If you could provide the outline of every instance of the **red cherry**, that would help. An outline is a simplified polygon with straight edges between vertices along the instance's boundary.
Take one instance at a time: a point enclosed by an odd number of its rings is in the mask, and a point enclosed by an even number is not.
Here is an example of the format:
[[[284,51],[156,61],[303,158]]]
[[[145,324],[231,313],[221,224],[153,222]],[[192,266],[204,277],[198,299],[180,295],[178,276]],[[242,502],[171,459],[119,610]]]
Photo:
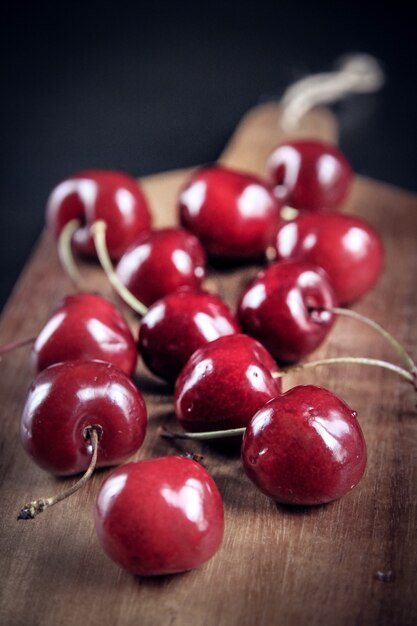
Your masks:
[[[139,332],[139,351],[147,367],[156,375],[170,382],[174,382],[183,367],[193,352],[203,345],[220,337],[240,332],[240,328],[231,311],[217,296],[205,292],[183,289],[172,293],[158,301],[150,307],[142,320]]]
[[[100,170],[90,170],[77,173],[66,179],[55,187],[48,200],[46,214],[47,223],[57,239],[65,226],[70,220],[79,219],[82,225],[73,235],[72,242],[74,249],[83,254],[95,256],[95,248],[90,229],[93,223],[98,220],[104,220],[108,226],[106,240],[110,256],[115,259],[119,258],[128,247],[133,244],[142,232],[149,229],[151,220],[147,202],[135,179],[121,172]]]
[[[267,167],[270,180],[275,186],[275,193],[280,200],[290,206],[299,210],[313,211],[331,209],[337,209],[344,199],[350,187],[352,179],[352,170],[344,155],[333,145],[316,140],[287,142],[280,145],[273,151],[268,160]]]
[[[41,372],[30,387],[21,418],[21,439],[24,449],[40,467],[57,475],[68,475],[80,473],[88,467],[91,457],[91,448],[87,439],[88,429],[97,425],[100,434],[97,467],[120,464],[138,450],[144,439],[147,419],[145,403],[139,391],[125,374],[110,364],[99,361],[69,361],[50,366]]]
[[[281,393],[281,381],[273,377],[273,372],[278,370],[276,363],[264,348],[252,338],[242,334],[237,334],[220,338],[203,346],[193,354],[181,372],[176,382],[174,399],[176,416],[184,428],[192,432],[237,428],[246,426],[256,411],[272,398]]]
[[[113,304],[99,296],[86,293],[80,293],[73,295],[67,296],[53,314],[39,334],[34,344],[31,357],[35,370],[40,371],[55,363],[72,360],[87,360],[96,359],[112,363],[129,376],[134,372],[137,361],[137,352],[136,343],[123,316]]]
[[[176,456],[169,456],[128,464],[117,468],[104,482],[98,495],[95,513],[95,525],[99,540],[106,554],[123,568],[134,574],[148,576],[178,573],[198,567],[212,557],[221,545],[224,528],[224,519],[222,499],[214,481],[206,470],[192,459]]]
[[[382,241],[375,230],[363,220],[351,215],[315,213],[316,214],[303,214],[281,227],[277,233],[276,248],[277,260],[291,260],[298,259],[321,266],[326,270],[340,304],[350,304],[372,288],[382,271],[384,253]]]
[[[216,257],[249,259],[263,256],[267,247],[271,244],[279,222],[279,213],[280,205],[267,184],[257,177],[218,166],[202,168],[191,176],[181,193],[179,203],[180,218],[182,225],[190,230],[198,237],[209,254]]]
[[[117,266],[116,271],[121,281],[137,299],[148,307],[157,300],[180,287],[200,288],[202,281],[205,276],[205,253],[199,241],[192,233],[180,228],[167,228],[146,233],[139,238],[138,242],[124,253]]]
[[[334,316],[326,311],[311,311],[312,308],[328,308],[337,305],[334,293],[326,274],[321,268],[305,262],[281,262],[272,265],[258,273],[241,296],[238,307],[238,318],[244,330],[263,344],[273,357],[280,362],[288,362],[297,361],[317,348],[326,337],[333,323]]]
[[[242,445],[242,458],[245,471],[254,484],[268,496],[281,503],[301,505],[314,505],[329,502],[346,494],[360,481],[366,466],[366,444],[354,411],[335,395],[326,389],[310,385],[296,387],[267,403],[253,418],[245,432]]]

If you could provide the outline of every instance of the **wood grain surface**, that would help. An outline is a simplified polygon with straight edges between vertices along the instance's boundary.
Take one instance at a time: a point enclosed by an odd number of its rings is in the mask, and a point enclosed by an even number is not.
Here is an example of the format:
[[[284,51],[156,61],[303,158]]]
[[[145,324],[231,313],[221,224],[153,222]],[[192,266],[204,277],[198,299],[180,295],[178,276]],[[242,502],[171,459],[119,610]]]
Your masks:
[[[220,551],[204,566],[185,574],[154,579],[139,579],[121,570],[101,552],[91,520],[96,491],[109,470],[98,471],[85,489],[30,522],[16,522],[16,514],[28,499],[55,494],[71,483],[71,479],[56,479],[34,465],[22,450],[19,438],[19,421],[25,395],[33,377],[28,358],[27,347],[4,357],[1,365],[0,444],[1,529],[0,546],[0,623],[5,626],[191,625],[195,626],[346,625],[409,625],[417,623],[417,581],[416,480],[417,420],[416,397],[411,387],[387,371],[358,366],[342,365],[290,376],[284,387],[309,381],[330,388],[357,410],[368,446],[368,466],[363,480],[350,494],[330,505],[307,508],[277,506],[253,487],[242,471],[238,452],[200,443],[172,443],[157,437],[157,426],[164,424],[174,427],[171,390],[139,367],[134,378],[145,396],[149,413],[149,426],[145,444],[135,458],[153,457],[187,449],[204,453],[204,464],[213,475],[224,499],[226,521],[225,538]],[[416,273],[417,197],[371,180],[357,179],[344,209],[364,217],[379,230],[386,248],[386,268],[375,289],[353,308],[371,316],[390,329],[416,357]],[[73,289],[60,268],[52,239],[44,232],[1,317],[0,343],[36,334],[62,296]],[[266,105],[249,112],[221,157],[222,162],[262,174],[267,153],[281,138],[278,106]],[[342,318],[315,357],[357,355],[396,360],[389,346],[369,328]],[[158,226],[175,223],[175,199],[187,172],[179,171],[150,177],[142,181]],[[256,269],[252,266],[232,271],[220,271],[209,279],[209,288],[220,290],[233,307],[240,289]],[[336,120],[325,110],[308,115],[299,134],[335,138]],[[80,266],[88,287],[113,297],[99,269],[90,263]],[[134,330],[139,322],[129,316]]]

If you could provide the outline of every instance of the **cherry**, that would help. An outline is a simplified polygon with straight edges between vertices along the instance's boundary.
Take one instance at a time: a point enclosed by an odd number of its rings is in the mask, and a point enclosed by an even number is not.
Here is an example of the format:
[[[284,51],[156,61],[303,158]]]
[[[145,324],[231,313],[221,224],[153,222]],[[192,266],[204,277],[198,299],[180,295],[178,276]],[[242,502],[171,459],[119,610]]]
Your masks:
[[[274,196],[270,187],[260,179],[254,176],[217,165],[200,169],[191,176],[180,194],[179,205],[180,218],[183,226],[191,231],[198,237],[209,254],[214,257],[248,259],[262,257],[273,240],[279,221],[280,204]]]
[[[39,466],[56,475],[70,475],[80,473],[88,467],[91,456],[91,447],[88,433],[94,428],[99,434],[97,467],[120,464],[138,450],[144,439],[147,420],[145,403],[139,391],[125,374],[111,364],[98,361],[68,361],[50,366],[40,373],[30,387],[21,418],[21,439],[24,449]]]
[[[270,180],[275,186],[275,193],[282,202],[296,209],[311,211],[337,209],[344,199],[350,187],[352,179],[352,170],[344,155],[333,145],[317,140],[299,140],[284,143],[278,146],[271,154],[267,162],[267,168]]]
[[[232,313],[226,305],[216,296],[207,292],[184,289],[172,293],[153,304],[144,316],[142,320],[139,332],[139,351],[147,367],[156,375],[170,382],[174,382],[183,367],[193,352],[203,345],[220,337],[240,332],[240,328]]]
[[[246,426],[256,411],[269,400],[281,392],[281,382],[273,377],[273,372],[278,369],[276,363],[264,348],[255,340],[243,334],[237,334],[220,338],[203,346],[192,355],[181,372],[176,382],[174,400],[176,417],[186,430],[197,431],[238,428]]]
[[[186,286],[198,289],[205,276],[205,253],[199,241],[192,233],[180,228],[167,228],[142,234],[134,246],[128,249],[121,258],[116,268],[116,272],[122,282],[133,295],[141,301],[144,305],[149,306],[162,297],[180,287]]]
[[[354,411],[335,395],[324,388],[309,385],[296,387],[273,399],[257,412],[246,429],[242,445],[242,457],[244,469],[251,480],[262,492],[280,503],[303,505],[314,505],[329,502],[346,494],[360,481],[366,466],[366,444]]]
[[[79,293],[66,297],[54,312],[35,340],[31,356],[33,365],[38,372],[55,363],[72,360],[86,360],[97,359],[111,363],[119,368],[129,376],[134,372],[137,361],[137,352],[136,343],[123,316],[114,305],[100,296],[86,293]]]
[[[333,307],[336,303],[334,293],[324,270],[307,262],[295,262],[288,261],[273,264],[258,273],[240,297],[238,308],[238,318],[245,332],[259,340],[278,362],[293,362],[314,351],[326,337],[332,325],[334,316],[330,311],[310,310]]]
[[[177,573],[198,567],[212,557],[221,545],[224,528],[224,518],[222,500],[216,485],[208,472],[198,463],[191,459],[178,456],[168,456],[129,464],[117,468],[104,482],[98,495],[95,511],[95,526],[99,540],[106,554],[119,565],[133,574],[151,576]]]
[[[327,272],[340,304],[348,304],[353,302],[373,287],[382,270],[384,253],[382,241],[376,231],[362,219],[346,214],[305,213],[281,227],[278,231],[276,242],[276,260],[289,260],[300,259],[323,267]]]
[[[78,220],[79,224],[72,236],[72,245],[76,251],[85,255],[95,256],[95,249],[90,228],[95,221],[101,219],[108,225],[107,244],[111,258],[118,259],[128,247],[133,244],[141,233],[150,228],[151,218],[146,200],[135,179],[121,172],[101,170],[87,170],[79,172],[64,180],[54,188],[47,202],[46,216],[47,224],[57,238],[60,236],[65,226],[72,220]]]

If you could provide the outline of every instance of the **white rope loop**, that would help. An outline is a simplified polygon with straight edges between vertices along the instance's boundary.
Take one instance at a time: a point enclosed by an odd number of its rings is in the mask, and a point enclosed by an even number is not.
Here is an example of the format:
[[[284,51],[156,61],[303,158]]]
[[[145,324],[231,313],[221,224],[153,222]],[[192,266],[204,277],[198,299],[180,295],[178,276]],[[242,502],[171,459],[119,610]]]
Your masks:
[[[315,74],[302,79],[290,86],[285,92],[282,99],[284,107],[281,117],[281,126],[285,132],[292,132],[297,128],[303,116],[310,110],[320,104],[332,103],[354,93],[368,93],[376,91],[382,87],[385,81],[385,75],[379,63],[373,56],[366,54],[358,54],[342,57],[336,64],[336,70],[331,72]]]

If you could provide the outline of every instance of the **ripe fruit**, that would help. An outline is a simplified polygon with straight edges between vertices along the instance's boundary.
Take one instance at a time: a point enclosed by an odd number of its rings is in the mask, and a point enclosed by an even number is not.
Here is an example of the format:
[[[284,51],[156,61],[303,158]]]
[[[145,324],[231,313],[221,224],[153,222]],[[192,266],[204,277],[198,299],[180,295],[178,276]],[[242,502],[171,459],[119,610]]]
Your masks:
[[[354,411],[330,391],[316,386],[309,385],[295,387],[267,403],[253,418],[245,432],[242,445],[242,458],[245,471],[253,483],[264,493],[280,503],[303,505],[314,505],[329,502],[346,494],[360,481],[366,467],[366,444]]]
[[[344,199],[350,187],[352,176],[351,167],[342,153],[333,145],[316,140],[300,140],[285,143],[278,146],[269,157],[267,164],[268,175],[271,182],[275,187],[275,194],[285,204],[302,211],[333,210],[338,208]]]
[[[301,260],[321,266],[327,273],[340,304],[350,304],[372,288],[382,271],[384,251],[382,242],[376,231],[362,219],[346,214],[305,213],[281,227],[278,232],[276,242],[276,260]]]
[[[275,362],[265,349],[255,340],[245,335],[237,334],[220,338],[203,346],[192,355],[181,372],[176,382],[174,399],[176,416],[183,427],[191,432],[237,428],[246,426],[256,411],[281,391],[281,382],[272,375],[278,368]]]
[[[169,456],[128,464],[117,468],[104,482],[98,495],[95,512],[95,525],[99,540],[106,554],[123,568],[134,574],[149,576],[177,573],[197,567],[213,556],[220,546],[223,537],[224,523],[222,500],[215,483],[207,471],[193,459],[177,456]]]
[[[326,311],[312,311],[311,308],[321,308],[332,307],[336,305],[334,293],[326,274],[321,268],[306,262],[279,262],[271,265],[256,276],[241,296],[238,306],[238,318],[245,332],[258,339],[278,362],[288,362],[297,361],[317,348],[325,338],[332,325],[334,316]]]
[[[72,360],[88,360],[97,359],[111,363],[130,376],[135,370],[137,359],[137,352],[136,343],[123,316],[113,304],[99,296],[86,293],[79,293],[66,297],[61,304],[54,312],[38,336],[33,346],[31,358],[36,371],[40,371],[55,363]]]
[[[88,467],[91,456],[91,448],[88,441],[88,430],[95,425],[100,434],[98,448],[98,467],[118,464],[124,461],[140,448],[145,436],[147,419],[145,403],[139,391],[125,374],[111,364],[98,361],[69,361],[52,365],[41,372],[30,387],[21,418],[21,439],[24,449],[40,467],[57,475],[70,475],[80,473]]]
[[[198,237],[209,254],[214,257],[237,259],[250,259],[262,257],[273,240],[280,219],[279,214],[280,204],[274,196],[270,187],[259,178],[220,166],[213,166],[200,169],[192,175],[181,192],[179,206],[181,224],[192,232]]]
[[[72,239],[73,248],[84,255],[95,256],[95,248],[90,229],[94,222],[101,219],[107,223],[107,245],[111,258],[118,259],[128,247],[133,244],[141,233],[150,228],[151,219],[146,200],[135,179],[121,172],[101,170],[88,170],[79,172],[64,180],[54,188],[48,200],[46,214],[47,225],[58,239],[65,225],[74,219],[80,220],[80,226],[74,233]]]
[[[133,295],[145,305],[149,306],[157,300],[180,287],[200,288],[205,275],[205,253],[199,241],[192,233],[180,228],[167,228],[148,232],[142,235],[133,247],[129,248],[122,256],[117,266],[116,271],[121,281]]]
[[[147,367],[156,375],[170,382],[174,382],[183,367],[193,352],[205,344],[225,335],[229,335],[240,332],[240,328],[231,311],[217,296],[206,292],[184,289],[172,293],[153,304],[143,318],[141,324],[139,332],[139,351]]]

